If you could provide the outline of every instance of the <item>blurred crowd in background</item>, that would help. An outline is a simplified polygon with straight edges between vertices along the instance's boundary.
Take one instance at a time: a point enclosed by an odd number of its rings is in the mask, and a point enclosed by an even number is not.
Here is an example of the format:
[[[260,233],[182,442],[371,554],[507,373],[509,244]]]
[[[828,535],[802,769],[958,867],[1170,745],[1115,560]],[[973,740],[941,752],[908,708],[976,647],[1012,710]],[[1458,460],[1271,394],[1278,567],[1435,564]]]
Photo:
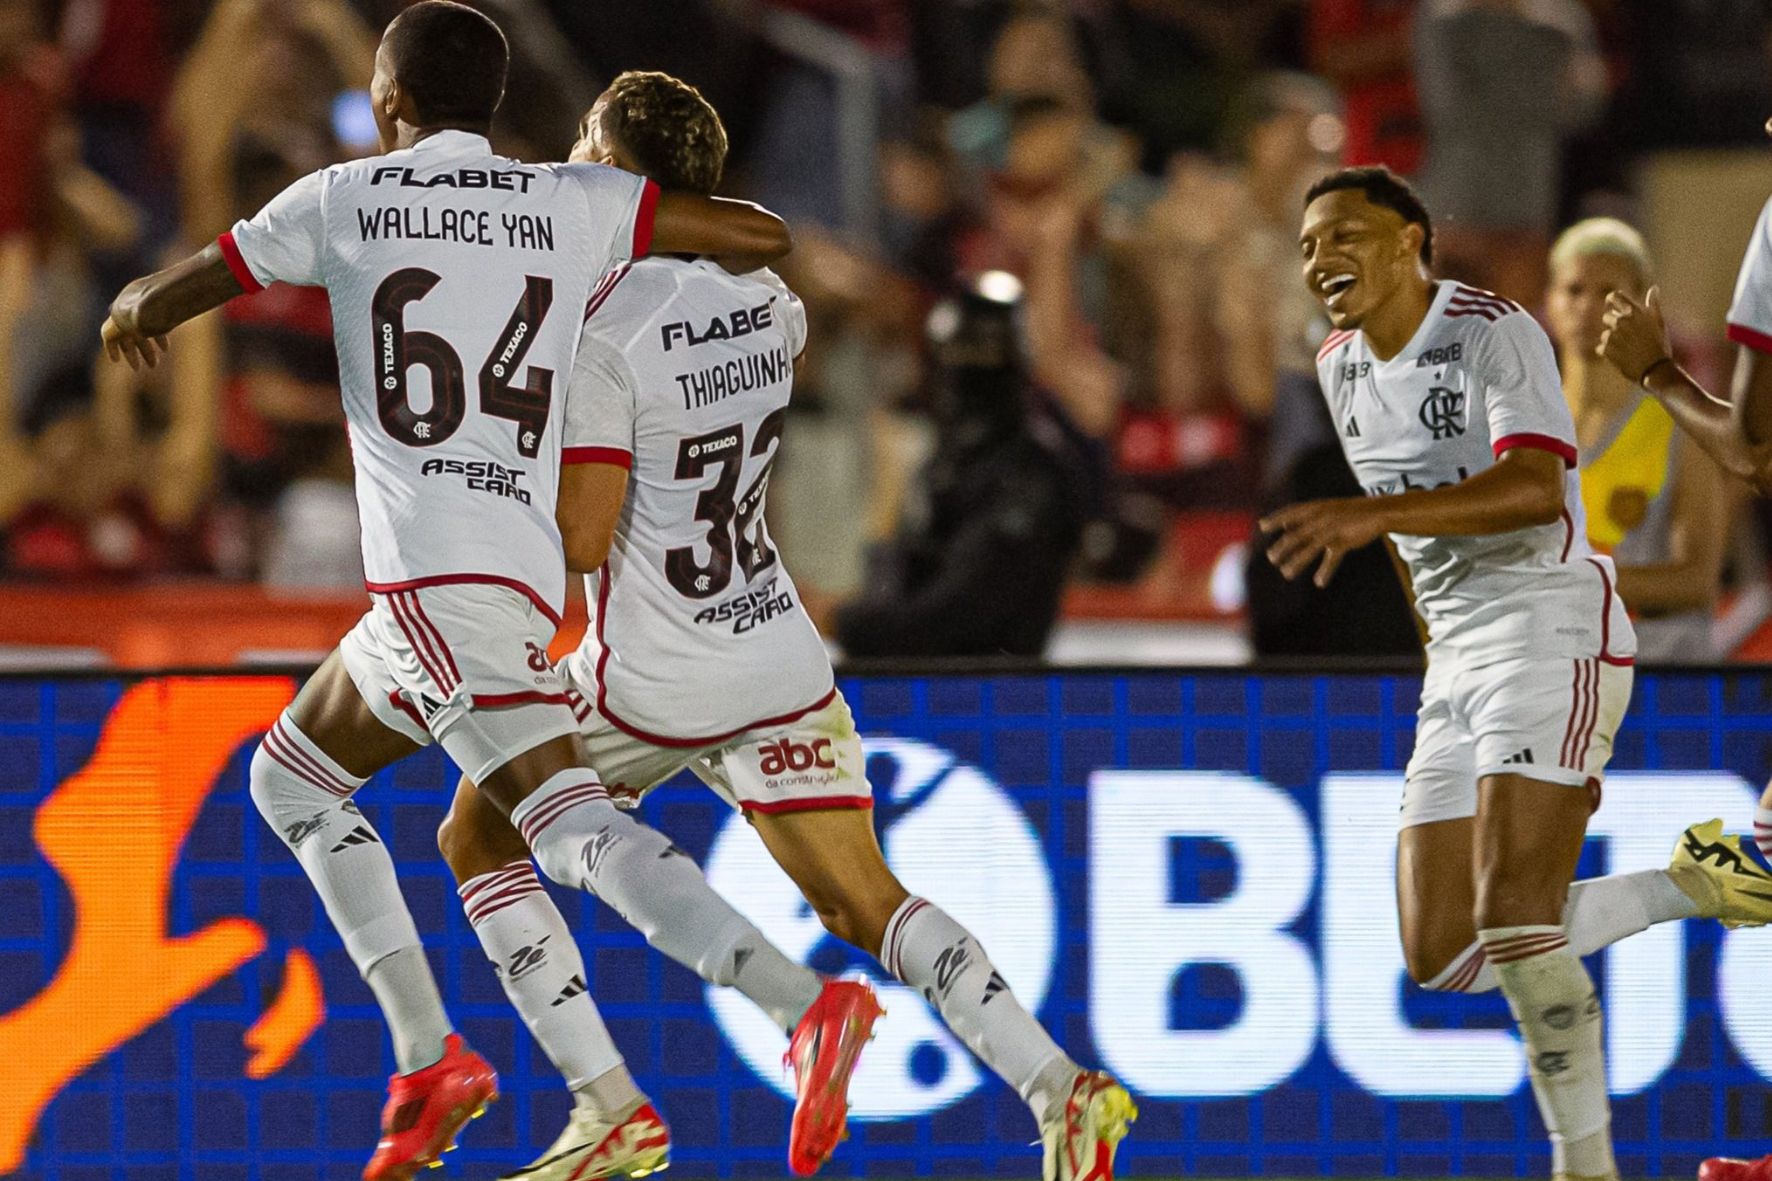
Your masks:
[[[1417,180],[1437,219],[1440,273],[1500,292],[1547,318],[1563,288],[1559,347],[1584,449],[1602,454],[1622,434],[1664,459],[1609,476],[1595,537],[1610,549],[1646,520],[1659,531],[1640,559],[1642,612],[1713,620],[1723,599],[1764,598],[1764,559],[1746,507],[1585,361],[1598,281],[1644,287],[1655,271],[1645,257],[1607,280],[1549,260],[1559,230],[1597,214],[1640,224],[1658,253],[1704,269],[1670,296],[1695,369],[1725,365],[1720,305],[1758,204],[1772,188],[1763,125],[1772,111],[1772,0],[474,0],[505,27],[516,59],[494,146],[525,161],[563,160],[600,85],[623,68],[663,68],[700,86],[725,117],[734,146],[723,193],[757,199],[790,219],[798,247],[781,269],[810,311],[810,344],[772,493],[772,528],[813,611],[858,653],[1038,652],[1061,602],[1097,604],[1118,617],[1245,613],[1262,653],[1396,652],[1417,642],[1382,552],[1328,595],[1280,584],[1262,566],[1250,530],[1259,511],[1301,496],[1356,494],[1316,390],[1314,355],[1327,327],[1298,274],[1296,235],[1303,189],[1338,163],[1383,163]],[[179,330],[170,363],[143,377],[96,361],[97,329],[109,299],[125,280],[205,244],[299,175],[375,147],[365,91],[376,38],[400,0],[0,0],[0,562],[17,581],[219,579],[318,589],[361,586],[350,465],[324,293],[277,286]],[[1010,343],[959,349],[991,307],[1003,307]],[[1003,611],[1006,597],[1031,617],[971,624],[969,610]],[[1699,660],[1733,643],[1704,623]],[[1706,201],[1741,190],[1726,219]]]

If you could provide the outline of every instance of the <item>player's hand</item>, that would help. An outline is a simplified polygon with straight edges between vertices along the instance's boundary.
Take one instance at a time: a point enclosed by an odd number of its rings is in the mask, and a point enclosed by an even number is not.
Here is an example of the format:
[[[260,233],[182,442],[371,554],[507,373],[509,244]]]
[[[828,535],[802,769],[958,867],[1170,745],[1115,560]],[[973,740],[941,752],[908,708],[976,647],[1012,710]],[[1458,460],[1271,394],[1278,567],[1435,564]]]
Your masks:
[[[1316,567],[1313,583],[1320,588],[1327,586],[1346,555],[1376,540],[1384,531],[1373,501],[1363,498],[1347,498],[1309,502],[1288,506],[1260,520],[1259,529],[1273,536],[1266,551],[1268,558],[1287,580],[1295,580]]]
[[[169,351],[166,335],[152,336],[142,334],[130,325],[120,321],[118,312],[114,310],[101,327],[101,341],[106,355],[112,362],[125,361],[134,371],[157,366],[159,357]]]
[[[1603,318],[1605,327],[1598,347],[1599,353],[1630,381],[1640,384],[1648,369],[1673,354],[1661,306],[1658,287],[1651,287],[1642,304],[1624,293],[1615,291],[1607,297],[1607,308]]]

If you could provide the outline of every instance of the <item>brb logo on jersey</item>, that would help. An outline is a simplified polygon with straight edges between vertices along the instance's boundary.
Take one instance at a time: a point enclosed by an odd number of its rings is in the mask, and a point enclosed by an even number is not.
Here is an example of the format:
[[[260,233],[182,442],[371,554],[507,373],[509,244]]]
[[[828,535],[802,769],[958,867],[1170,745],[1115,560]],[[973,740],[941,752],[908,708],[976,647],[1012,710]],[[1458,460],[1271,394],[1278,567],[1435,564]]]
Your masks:
[[[1430,430],[1435,441],[1441,441],[1465,434],[1466,395],[1460,391],[1438,386],[1431,388],[1419,411],[1420,422]]]
[[[1039,837],[1019,807],[997,783],[939,747],[913,740],[883,737],[864,740],[868,769],[882,813],[881,841],[889,863],[908,889],[935,901],[980,938],[1010,988],[1031,1011],[1038,1011],[1050,987],[1056,942],[1055,899]],[[918,993],[885,977],[873,959],[834,940],[771,858],[752,828],[735,814],[725,825],[708,854],[707,879],[787,954],[826,970],[867,970],[889,1015],[881,1020],[851,1086],[853,1118],[874,1120],[914,1118],[934,1112],[965,1098],[984,1081],[981,1069]],[[780,1068],[787,1038],[767,1017],[735,990],[709,987],[708,1004],[726,1039],[757,1077],[790,1099],[793,1084]]]

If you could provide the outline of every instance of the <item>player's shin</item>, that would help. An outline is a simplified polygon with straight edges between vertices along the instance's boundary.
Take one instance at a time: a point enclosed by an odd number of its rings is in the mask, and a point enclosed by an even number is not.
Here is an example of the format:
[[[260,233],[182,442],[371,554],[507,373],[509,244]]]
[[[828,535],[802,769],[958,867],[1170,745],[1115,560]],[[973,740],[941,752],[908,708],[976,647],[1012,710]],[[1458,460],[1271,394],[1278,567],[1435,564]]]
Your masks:
[[[1064,1103],[1080,1070],[1017,1000],[976,939],[950,916],[924,898],[909,896],[887,924],[880,960],[887,971],[931,1000],[950,1029],[1029,1103],[1037,1121],[1044,1122],[1052,1105]]]
[[[1570,888],[1561,924],[1570,946],[1579,959],[1660,923],[1698,917],[1701,910],[1664,870],[1647,870],[1574,882]],[[1480,938],[1452,960],[1437,976],[1422,985],[1428,990],[1482,993],[1497,988],[1497,977]]]
[[[708,885],[695,862],[662,835],[612,806],[606,792],[588,771],[573,769],[556,774],[512,810],[509,817],[528,842],[544,872],[553,880],[597,895],[645,935],[651,945],[715,985],[732,985],[767,1012],[784,1030],[792,1030],[819,995],[823,983],[815,972],[788,959]]]
[[[645,1102],[610,1035],[587,988],[581,953],[562,915],[545,891],[527,858],[468,880],[458,889],[468,920],[493,966],[508,999],[574,1094],[576,1106],[588,1107],[618,1122]]]
[[[319,895],[350,956],[374,994],[389,1025],[399,1072],[405,1075],[439,1061],[444,1053],[444,1039],[452,1032],[414,924],[398,886],[391,858],[375,829],[350,799],[364,781],[349,774],[315,745],[284,715],[269,731],[252,759],[249,775],[251,794],[260,813],[293,851]]]
[[[1600,1178],[1617,1176],[1609,1134],[1610,1111],[1604,1063],[1601,1007],[1592,981],[1559,925],[1484,928],[1478,935],[1520,1029],[1527,1055],[1531,1082],[1553,1146],[1553,1172],[1560,1178]]]

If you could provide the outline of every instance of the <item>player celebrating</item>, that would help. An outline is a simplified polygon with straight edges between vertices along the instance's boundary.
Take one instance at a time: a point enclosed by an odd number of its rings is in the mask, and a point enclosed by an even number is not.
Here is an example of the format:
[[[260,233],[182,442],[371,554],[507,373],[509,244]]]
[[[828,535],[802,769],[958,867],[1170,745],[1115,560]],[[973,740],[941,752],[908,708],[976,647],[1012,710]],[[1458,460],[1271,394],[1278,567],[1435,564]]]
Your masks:
[[[1294,505],[1266,519],[1271,558],[1286,576],[1328,581],[1343,555],[1388,533],[1406,564],[1430,640],[1415,746],[1406,775],[1398,848],[1400,925],[1410,974],[1430,989],[1465,990],[1493,979],[1507,997],[1526,1044],[1530,1076],[1551,1139],[1558,1178],[1614,1178],[1598,996],[1579,957],[1657,921],[1708,915],[1764,923],[1772,909],[1739,874],[1739,849],[1688,830],[1670,870],[1608,877],[1569,886],[1630,690],[1634,639],[1609,560],[1588,550],[1579,491],[1573,429],[1548,338],[1518,306],[1482,291],[1431,279],[1432,228],[1428,213],[1407,185],[1384,169],[1350,169],[1326,177],[1308,193],[1301,237],[1304,281],[1320,297],[1334,326],[1319,355],[1319,376],[1348,458],[1368,497]]]
[[[1675,361],[1657,290],[1652,288],[1641,302],[1622,290],[1610,294],[1599,352],[1627,379],[1646,388],[1664,406],[1683,430],[1728,472],[1753,486],[1762,495],[1772,494],[1772,200],[1760,213],[1741,266],[1727,320],[1727,336],[1737,344],[1730,401],[1713,397]],[[1703,1181],[1772,1181],[1772,1153],[1753,1161],[1716,1157],[1704,1162],[1699,1173]],[[1772,860],[1772,786],[1769,782],[1754,813],[1754,840],[1762,856]]]
[[[302,863],[390,1025],[398,1068],[365,1181],[405,1181],[438,1157],[497,1090],[494,1072],[451,1031],[384,845],[350,798],[371,774],[416,749],[405,719],[423,727],[511,818],[551,877],[596,893],[675,959],[750,991],[777,977],[811,990],[800,1035],[818,1048],[803,1065],[827,1083],[804,1098],[801,1118],[841,1121],[848,1071],[877,1004],[860,984],[805,985],[803,973],[722,900],[669,841],[615,808],[589,768],[564,686],[543,655],[564,595],[563,546],[554,520],[562,415],[553,386],[576,352],[583,309],[600,275],[655,248],[776,258],[790,245],[780,220],[751,206],[659,191],[651,181],[598,165],[531,166],[493,155],[485,135],[503,90],[509,51],[498,26],[465,5],[430,0],[408,7],[385,31],[370,92],[385,155],[331,167],[296,182],[259,213],[186,262],[128,285],[114,304],[102,336],[112,358],[153,365],[172,327],[274,280],[328,287],[354,455],[371,608],[265,737],[250,767],[253,800]]]
[[[562,668],[577,693],[592,764],[612,791],[632,802],[686,765],[745,816],[833,934],[875,955],[892,975],[924,994],[959,1037],[1027,1100],[1042,1131],[1048,1181],[1111,1181],[1116,1145],[1136,1113],[1127,1091],[1105,1074],[1080,1069],[1017,1002],[974,937],[931,901],[909,895],[887,866],[874,834],[862,746],[822,645],[764,526],[764,499],[807,326],[800,302],[767,270],[738,278],[706,260],[653,258],[615,272],[591,301],[569,396],[559,516],[571,567],[590,572],[591,628]],[[667,1159],[669,1134],[637,1088],[582,989],[582,963],[564,921],[534,876],[522,837],[465,781],[439,837],[473,926],[496,967],[533,960],[523,949],[546,947],[546,961],[530,972],[500,971],[508,995],[576,1093],[577,1105],[567,1130],[536,1162],[510,1176],[528,1181],[644,1174]],[[717,115],[694,88],[660,73],[622,74],[594,105],[573,158],[609,162],[682,190],[712,193],[722,172],[727,138]],[[817,1125],[795,1117],[789,1164],[802,1175],[817,1167],[842,1135],[842,1123]],[[752,996],[787,1030],[818,979],[804,968],[797,992]],[[808,1040],[796,1032],[789,1053],[796,1063],[808,1052]],[[802,1071],[799,1088],[824,1085],[816,1071]],[[570,991],[572,1008],[554,1007]]]

